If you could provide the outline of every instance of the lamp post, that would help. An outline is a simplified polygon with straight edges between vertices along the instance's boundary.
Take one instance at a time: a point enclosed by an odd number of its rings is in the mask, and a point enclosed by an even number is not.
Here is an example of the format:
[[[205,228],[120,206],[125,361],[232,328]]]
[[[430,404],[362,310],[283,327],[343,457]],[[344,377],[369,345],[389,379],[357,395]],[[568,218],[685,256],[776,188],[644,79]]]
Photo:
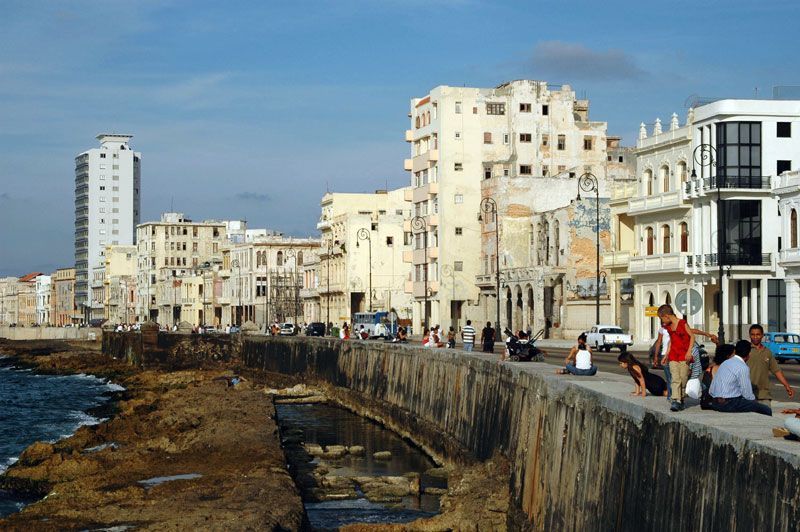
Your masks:
[[[369,303],[368,305],[370,314],[372,311],[372,265],[371,242],[371,238],[370,231],[365,228],[361,228],[357,233],[357,239],[356,246],[359,247],[359,241],[366,240],[368,244],[369,254]]]
[[[482,198],[480,205],[480,210],[478,220],[483,221],[482,213],[487,213],[487,218],[486,222],[488,223],[488,215],[492,213],[495,223],[495,260],[496,292],[496,338],[500,338],[500,300],[501,296],[500,289],[499,234],[499,220],[497,204],[495,200],[491,197]]]
[[[293,320],[296,327],[297,325],[297,300],[296,275],[296,252],[294,248],[288,248],[284,254],[284,259],[285,261],[291,258],[293,262],[292,273],[290,277],[291,283],[292,292],[294,296],[293,299]]]
[[[590,193],[595,192],[596,220],[596,289],[596,318],[595,325],[600,323],[600,237],[600,232],[599,185],[598,178],[593,174],[588,172],[581,175],[578,179],[578,194],[576,198],[579,202],[581,199],[581,191]]]
[[[237,268],[237,282],[238,304],[237,311],[235,314],[236,321],[237,326],[240,326],[240,317],[239,313],[241,310],[241,280],[240,276],[241,272],[240,263],[238,259],[233,259],[230,266]]]
[[[724,210],[721,198],[722,179],[716,175],[715,183],[717,191],[717,252],[718,272],[719,294],[719,322],[718,337],[720,343],[725,343],[724,324],[723,286],[725,247],[725,221]],[[708,167],[709,178],[711,177],[712,171],[716,164],[716,150],[714,146],[710,144],[704,143],[698,145],[693,151],[693,165],[691,175],[691,179],[696,179],[697,175],[695,165],[699,165],[701,169]]]
[[[423,329],[427,329],[429,320],[428,315],[428,252],[427,229],[427,223],[424,217],[416,216],[411,220],[412,233],[416,234],[423,233],[423,242],[425,254],[424,285],[424,302],[423,317],[424,315]]]
[[[328,239],[327,242],[326,267],[327,267],[327,278],[326,280],[327,284],[326,301],[327,299],[326,308],[326,325],[327,334],[330,334],[331,321],[330,320],[330,293],[331,295],[330,286],[330,257],[333,249],[334,243],[332,239]]]

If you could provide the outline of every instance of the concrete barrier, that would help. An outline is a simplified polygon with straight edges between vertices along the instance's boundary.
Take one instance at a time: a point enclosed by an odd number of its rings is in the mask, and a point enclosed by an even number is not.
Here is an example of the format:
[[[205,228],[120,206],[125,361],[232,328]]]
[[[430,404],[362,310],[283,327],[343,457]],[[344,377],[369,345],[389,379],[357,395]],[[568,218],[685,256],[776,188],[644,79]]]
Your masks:
[[[101,328],[45,327],[16,327],[0,326],[0,338],[5,338],[11,340],[94,340],[100,341],[102,333]]]
[[[498,364],[496,356],[368,342],[321,339],[253,337],[233,340],[234,351],[248,366],[327,386],[340,400],[404,433],[439,457],[459,462],[485,460],[499,453],[511,463],[512,508],[508,525],[512,530],[795,530],[800,518],[800,443],[771,438],[771,428],[780,424],[780,420],[754,414],[722,414],[705,412],[696,407],[677,414],[669,412],[664,397],[632,398],[630,378],[604,373],[584,378],[553,375],[554,366],[532,363]]]

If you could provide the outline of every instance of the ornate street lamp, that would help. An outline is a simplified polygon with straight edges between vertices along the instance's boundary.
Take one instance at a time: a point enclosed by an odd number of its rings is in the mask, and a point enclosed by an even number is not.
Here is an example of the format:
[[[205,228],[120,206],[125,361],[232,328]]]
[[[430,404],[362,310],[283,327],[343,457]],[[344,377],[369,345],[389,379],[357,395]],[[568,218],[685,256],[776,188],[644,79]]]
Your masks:
[[[718,174],[715,180],[717,192],[717,252],[718,272],[719,294],[719,323],[718,336],[720,343],[725,343],[724,326],[723,282],[725,255],[725,221],[724,210],[721,197],[722,180]],[[693,165],[691,175],[692,180],[697,178],[695,165],[699,165],[702,168],[708,167],[709,173],[709,178],[711,178],[712,170],[716,164],[716,148],[710,144],[703,143],[697,146],[693,151]]]
[[[330,318],[330,296],[331,292],[330,287],[330,260],[334,244],[334,240],[328,238],[327,243],[326,265],[327,269],[327,276],[326,283],[327,281],[326,304],[326,322],[325,326],[326,328],[327,334],[330,334],[331,323]]]
[[[427,223],[424,217],[419,216],[415,216],[411,221],[412,234],[416,234],[423,233],[423,242],[425,254],[424,285],[424,310],[423,308],[424,323],[423,328],[427,329],[429,324],[428,309],[428,252],[427,229]]]
[[[240,263],[238,259],[233,259],[231,262],[231,266],[237,268],[237,281],[238,303],[237,312],[235,312],[235,317],[237,322],[237,326],[241,326],[241,318],[239,312],[241,312],[241,280],[240,276],[241,272]]]
[[[598,178],[593,174],[588,172],[581,175],[578,179],[578,190],[577,201],[581,201],[581,191],[589,193],[595,192],[596,214],[596,286],[596,319],[595,324],[600,324],[600,292],[599,288],[600,282],[600,223],[599,216],[600,212],[599,205],[599,185]]]
[[[297,271],[296,252],[294,248],[290,248],[285,251],[284,256],[284,261],[290,258],[293,260],[293,265],[291,279],[292,286],[292,290],[294,294],[293,311],[293,318],[295,326],[297,325],[298,310],[297,289],[297,279],[296,281]]]
[[[363,240],[367,240],[369,251],[369,312],[372,313],[372,265],[371,242],[371,238],[370,231],[365,228],[360,228],[357,233],[357,238],[356,247],[359,247],[359,242]]]
[[[487,218],[486,222],[488,223],[488,215],[492,213],[495,223],[495,235],[496,251],[495,255],[496,263],[496,304],[496,328],[495,339],[501,338],[500,331],[500,265],[499,258],[500,254],[499,245],[499,220],[497,204],[495,200],[491,197],[486,197],[481,200],[478,221],[483,222],[482,213],[487,213]]]

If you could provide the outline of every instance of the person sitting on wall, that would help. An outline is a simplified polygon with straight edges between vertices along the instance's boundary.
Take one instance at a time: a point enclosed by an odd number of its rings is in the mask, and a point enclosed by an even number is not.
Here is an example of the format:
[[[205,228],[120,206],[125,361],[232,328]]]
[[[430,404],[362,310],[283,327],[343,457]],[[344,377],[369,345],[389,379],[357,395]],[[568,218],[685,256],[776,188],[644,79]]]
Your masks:
[[[398,328],[397,334],[396,336],[392,341],[396,343],[403,343],[407,342],[407,333],[405,327],[401,326],[399,327]]]
[[[750,355],[750,342],[742,340],[736,343],[735,354],[721,364],[710,385],[710,394],[713,400],[711,404],[712,409],[721,412],[754,412],[765,415],[772,416],[771,408],[757,401],[754,394],[750,378],[750,371],[746,361]]]
[[[359,338],[363,340],[365,340],[369,339],[369,335],[370,336],[368,332],[365,328],[363,324],[360,326],[359,333]]]
[[[455,348],[456,342],[456,334],[454,328],[455,327],[450,326],[449,329],[447,339],[447,348]]]
[[[432,347],[442,348],[446,345],[441,340],[440,331],[440,326],[436,325],[431,331],[431,335]]]
[[[425,327],[423,334],[422,343],[423,347],[431,347],[431,337],[430,330],[426,328]]]
[[[586,344],[587,338],[586,333],[581,333],[578,338],[578,344],[573,347],[565,361],[565,367],[556,371],[557,374],[570,374],[578,376],[594,376],[597,372],[597,366],[593,365],[591,359],[591,352]]]
[[[641,363],[630,352],[624,352],[619,355],[618,360],[620,367],[627,370],[634,380],[636,387],[630,395],[640,395],[644,398],[648,391],[655,396],[667,396],[667,385],[664,379],[659,376],[649,372],[646,366]]]

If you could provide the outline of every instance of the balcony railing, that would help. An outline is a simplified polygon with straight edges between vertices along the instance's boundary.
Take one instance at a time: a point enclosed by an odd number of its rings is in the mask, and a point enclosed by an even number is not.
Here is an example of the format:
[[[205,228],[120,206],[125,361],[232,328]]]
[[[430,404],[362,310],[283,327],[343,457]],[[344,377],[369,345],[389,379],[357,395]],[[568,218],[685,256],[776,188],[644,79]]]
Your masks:
[[[708,190],[717,188],[717,181],[720,180],[720,188],[725,189],[736,189],[769,190],[771,187],[771,176],[740,176],[732,177],[712,176],[702,179],[694,180],[694,182],[702,183],[702,188]],[[686,194],[692,193],[693,181],[689,181],[683,184]]]
[[[723,266],[771,266],[772,253],[751,254],[739,253],[724,253],[722,256],[722,262]],[[688,256],[687,266],[691,267],[695,266],[699,267],[706,266],[719,266],[719,255],[716,253]]]

